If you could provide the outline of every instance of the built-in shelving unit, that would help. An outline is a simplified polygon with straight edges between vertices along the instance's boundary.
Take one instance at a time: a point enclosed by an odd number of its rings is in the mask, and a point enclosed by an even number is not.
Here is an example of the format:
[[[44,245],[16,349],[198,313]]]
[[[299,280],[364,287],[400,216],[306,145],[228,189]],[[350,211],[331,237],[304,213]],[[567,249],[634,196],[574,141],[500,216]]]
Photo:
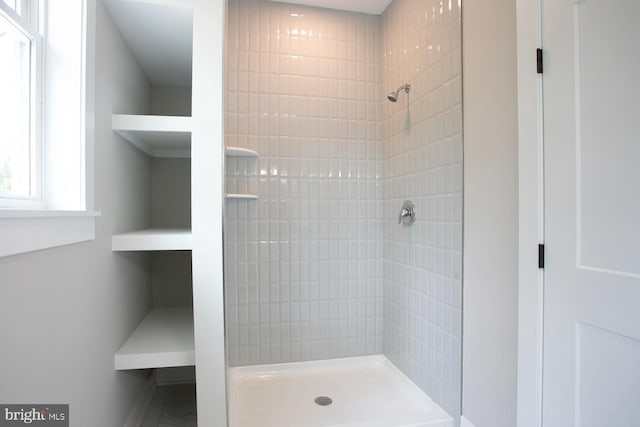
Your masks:
[[[191,308],[154,308],[142,321],[114,356],[115,370],[146,369],[195,365],[193,322],[193,312]],[[139,149],[153,157],[189,158],[191,154],[191,117],[114,114],[112,118],[112,129]],[[168,251],[192,249],[192,234],[190,229],[155,229],[151,228],[112,235],[112,251]],[[258,153],[253,150],[236,147],[225,147],[226,157],[235,157],[258,158]],[[258,195],[248,194],[226,194],[224,198],[232,200],[256,200]]]
[[[142,369],[187,366],[195,366],[195,353],[193,319],[193,311],[191,307],[181,308],[155,308],[148,314],[114,356],[115,370]]]
[[[160,157],[189,158],[191,151],[191,138],[192,124],[191,117],[117,114],[112,114],[112,128],[126,140],[141,150],[153,157]]]
[[[181,250],[192,250],[192,237],[191,230],[187,229],[146,229],[123,233],[116,234],[112,236],[112,251],[158,251]]]
[[[142,321],[115,355],[115,369],[119,370],[190,366],[195,365],[193,322],[193,309],[189,308],[154,308]],[[152,157],[189,158],[191,154],[191,134],[192,128],[191,117],[174,116],[112,114],[112,128],[127,141]],[[151,228],[112,235],[112,251],[171,251],[192,249],[192,234],[190,229],[157,229]]]

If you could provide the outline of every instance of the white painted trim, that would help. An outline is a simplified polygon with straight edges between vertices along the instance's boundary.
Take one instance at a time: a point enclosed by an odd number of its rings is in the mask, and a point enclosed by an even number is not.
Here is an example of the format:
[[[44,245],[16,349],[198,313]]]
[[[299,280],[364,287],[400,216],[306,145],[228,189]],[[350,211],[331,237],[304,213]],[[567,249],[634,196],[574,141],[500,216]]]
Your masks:
[[[543,243],[544,233],[543,153],[542,90],[542,77],[536,73],[536,48],[541,47],[541,0],[517,0],[518,94],[519,156],[519,281],[518,356],[518,404],[517,427],[540,427],[542,423],[542,387],[543,281],[543,272],[537,267],[537,244]]]
[[[83,200],[82,204],[87,210],[91,210],[95,208],[95,145],[96,133],[95,118],[96,102],[95,98],[96,86],[96,9],[97,9],[96,0],[85,0],[83,27],[84,38],[83,43],[83,71],[82,76],[84,80],[82,86],[83,113],[82,120],[84,132],[83,142],[82,146],[84,159],[84,179],[82,191]]]
[[[130,413],[123,427],[139,427],[144,419],[145,414],[153,398],[153,396],[157,388],[156,374],[155,370],[149,377],[149,378],[137,400],[130,412]]]
[[[2,257],[76,243],[95,239],[95,219],[99,212],[29,211],[17,211],[7,210],[0,212],[0,255]]]
[[[90,11],[92,5],[84,0],[63,5],[59,2],[48,2],[46,7],[45,62],[43,101],[43,175],[44,179],[42,193],[46,208],[61,209],[86,209],[87,198],[86,191],[94,191],[84,183],[87,177],[86,148],[87,136],[92,137],[85,129],[87,114],[92,114],[91,95],[84,88],[95,79],[89,73],[93,71],[90,63],[87,63],[83,49],[92,47],[92,30],[86,26],[91,21]]]
[[[460,427],[474,427],[476,426],[463,415],[461,417],[461,422]]]
[[[54,210],[44,209],[25,210],[7,209],[0,209],[0,219],[13,218],[11,219],[20,218],[62,218],[85,217],[96,217],[102,215],[97,211]]]
[[[180,250],[191,250],[193,246],[191,229],[145,229],[129,232],[116,234],[112,236],[112,251],[157,251]]]
[[[223,245],[222,235],[224,200],[224,45],[226,21],[226,0],[191,0],[194,5],[193,81],[192,96],[192,220],[193,240],[192,263],[195,348],[196,354],[196,376],[198,425],[227,427],[225,331],[224,302]]]

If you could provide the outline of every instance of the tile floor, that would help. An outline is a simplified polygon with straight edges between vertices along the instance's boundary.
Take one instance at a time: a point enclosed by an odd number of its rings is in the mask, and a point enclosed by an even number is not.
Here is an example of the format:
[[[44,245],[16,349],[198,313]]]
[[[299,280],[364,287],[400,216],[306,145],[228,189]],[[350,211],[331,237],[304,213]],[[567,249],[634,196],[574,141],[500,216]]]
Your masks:
[[[139,427],[197,427],[196,402],[196,395],[195,384],[178,384],[176,385],[159,386],[156,391],[142,423]]]

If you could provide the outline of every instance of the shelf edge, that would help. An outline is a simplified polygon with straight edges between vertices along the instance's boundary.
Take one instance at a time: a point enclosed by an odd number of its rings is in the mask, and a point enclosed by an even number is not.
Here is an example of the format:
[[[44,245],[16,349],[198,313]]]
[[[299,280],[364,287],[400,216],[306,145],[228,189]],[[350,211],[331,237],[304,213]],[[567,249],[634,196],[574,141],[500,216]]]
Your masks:
[[[225,148],[225,155],[229,157],[258,157],[258,153],[256,151],[249,149],[238,147],[228,146],[226,147]]]
[[[228,193],[230,194],[225,194],[225,199],[230,200],[257,200],[259,196],[252,194],[244,194]]]
[[[117,131],[154,132],[165,132],[188,133],[192,133],[192,118],[189,116],[171,116],[149,115],[119,114],[112,114],[112,129]]]
[[[130,232],[119,233],[112,235],[112,251],[116,252],[123,251],[161,251],[184,250],[192,250],[192,235],[190,231],[186,229],[182,230],[144,229]]]
[[[177,307],[173,308],[153,308],[136,327],[127,339],[114,355],[114,370],[145,369],[184,366],[195,366],[195,342],[193,338],[193,312],[191,307]]]

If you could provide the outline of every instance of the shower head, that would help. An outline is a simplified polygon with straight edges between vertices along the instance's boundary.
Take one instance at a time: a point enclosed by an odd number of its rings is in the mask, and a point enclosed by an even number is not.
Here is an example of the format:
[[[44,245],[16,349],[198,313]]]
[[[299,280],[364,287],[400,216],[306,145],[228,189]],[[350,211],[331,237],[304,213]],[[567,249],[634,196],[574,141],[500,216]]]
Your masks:
[[[397,102],[399,93],[403,90],[407,93],[409,93],[411,87],[410,83],[405,84],[389,94],[387,97],[389,101],[393,102]]]

